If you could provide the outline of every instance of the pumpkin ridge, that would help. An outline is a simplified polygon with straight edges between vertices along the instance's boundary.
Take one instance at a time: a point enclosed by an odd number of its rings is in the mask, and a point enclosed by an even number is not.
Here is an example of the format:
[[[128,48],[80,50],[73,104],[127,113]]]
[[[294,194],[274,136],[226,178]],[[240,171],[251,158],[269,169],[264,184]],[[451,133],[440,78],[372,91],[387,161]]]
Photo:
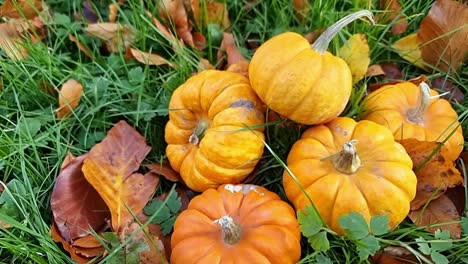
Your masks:
[[[283,65],[287,65],[292,61],[296,60],[299,57],[301,57],[303,52],[309,52],[309,49],[304,49],[293,56],[286,62],[284,62],[282,66],[278,68],[274,75],[269,82],[272,83],[277,83],[276,79],[281,77],[282,79],[284,75],[282,72],[287,72],[291,71],[288,67],[284,67]],[[295,111],[295,109],[290,110],[286,111],[283,107],[283,113],[280,113],[281,115],[286,116],[290,116],[292,111]],[[270,87],[265,95],[265,98],[269,98],[271,93],[275,91],[276,89],[277,88],[272,88]],[[309,92],[307,92],[300,101],[303,101]],[[314,84],[317,80],[317,78],[314,78]]]
[[[214,97],[206,111],[207,115],[210,120],[213,120],[216,116],[218,114],[227,108],[222,109],[220,112],[210,115],[209,114],[211,111],[211,107],[214,105],[216,105],[215,102],[226,90],[231,88],[232,87],[237,88],[235,87],[242,86],[248,86],[248,84],[244,83],[236,83],[238,84],[233,84],[225,87]],[[251,89],[250,87],[249,89]]]
[[[256,206],[245,212],[241,215],[240,216],[242,225],[244,229],[251,228],[255,228],[261,226],[268,226],[268,224],[261,224],[255,223],[251,225],[249,224],[245,224],[243,220],[248,217],[251,213],[255,213],[255,212],[260,206],[264,206],[269,207],[272,202],[274,203],[280,200],[272,199],[271,199],[269,200],[263,201]],[[269,224],[273,226],[276,225],[276,226],[279,224]],[[242,200],[240,208],[242,206]]]

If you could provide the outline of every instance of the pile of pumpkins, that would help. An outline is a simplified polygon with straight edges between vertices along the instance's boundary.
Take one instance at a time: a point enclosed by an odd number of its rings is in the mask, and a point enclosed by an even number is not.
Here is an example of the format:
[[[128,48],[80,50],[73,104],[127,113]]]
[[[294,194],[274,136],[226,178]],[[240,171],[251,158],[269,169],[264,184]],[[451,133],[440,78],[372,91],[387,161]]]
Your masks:
[[[170,164],[190,189],[201,192],[177,218],[171,242],[172,250],[171,263],[296,263],[301,256],[300,231],[294,209],[276,194],[262,187],[240,183],[252,172],[264,152],[264,124],[266,107],[293,121],[311,126],[293,146],[287,158],[288,169],[283,173],[283,184],[286,195],[296,210],[301,210],[312,201],[328,227],[339,234],[344,234],[337,221],[340,216],[351,211],[361,213],[368,222],[373,215],[388,215],[390,228],[394,228],[408,215],[411,200],[415,197],[417,180],[412,168],[412,160],[397,140],[411,137],[420,140],[444,142],[454,161],[463,149],[463,137],[457,114],[448,101],[438,98],[438,93],[423,82],[418,86],[410,82],[387,85],[366,96],[365,115],[361,121],[339,116],[349,101],[352,88],[352,75],[346,62],[326,51],[331,38],[348,23],[363,16],[373,17],[369,11],[364,10],[348,15],[327,29],[312,45],[299,34],[288,32],[273,37],[257,49],[250,62],[247,78],[240,74],[228,71],[206,70],[194,75],[174,91],[170,103],[169,120],[165,128],[166,152]]]

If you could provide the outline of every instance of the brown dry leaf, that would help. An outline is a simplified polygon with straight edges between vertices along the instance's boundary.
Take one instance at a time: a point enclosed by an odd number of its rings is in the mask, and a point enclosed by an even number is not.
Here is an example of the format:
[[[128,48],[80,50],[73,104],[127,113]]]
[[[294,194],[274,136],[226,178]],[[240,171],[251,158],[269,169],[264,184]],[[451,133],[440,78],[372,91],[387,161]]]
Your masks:
[[[80,50],[87,56],[93,60],[94,60],[94,57],[91,51],[79,41],[76,37],[71,34],[69,34],[69,37],[70,41],[74,42],[77,46],[79,50]]]
[[[414,210],[418,209],[427,203],[431,199],[441,196],[447,189],[463,183],[463,178],[460,173],[455,167],[454,163],[448,158],[448,150],[443,144],[438,152],[433,155],[427,163],[425,163],[428,158],[431,154],[441,143],[433,142],[420,141],[416,139],[405,139],[398,141],[406,150],[413,162],[413,170],[415,170],[418,181],[417,182],[417,191],[415,199],[411,203],[411,209]]]
[[[198,70],[199,72],[205,70],[211,69],[215,69],[215,68],[209,61],[209,60],[202,58],[201,58],[198,65]]]
[[[422,20],[420,28],[418,32],[418,37],[423,44],[421,47],[422,57],[424,61],[446,72],[459,71],[468,54],[468,6],[462,3],[451,0],[437,0],[431,8],[427,16]]]
[[[424,62],[422,58],[421,47],[420,47],[422,43],[417,33],[413,33],[400,39],[393,44],[392,47],[402,58],[415,65],[423,69],[426,69]]]
[[[71,163],[72,161],[76,159],[76,157],[70,152],[68,152],[63,161],[61,165],[61,171]]]
[[[100,23],[89,24],[84,30],[88,35],[92,37],[96,37],[104,41],[108,50],[111,52],[117,52],[125,50],[131,45],[134,39],[134,34],[133,36],[134,29],[129,25],[125,25],[114,23],[104,22]]]
[[[172,67],[176,67],[176,65],[170,62],[161,56],[160,55],[144,52],[137,49],[131,48],[129,48],[128,51],[132,58],[143,64],[148,65],[168,65]]]
[[[150,169],[150,171],[158,175],[162,176],[166,179],[172,182],[182,182],[182,181],[179,174],[172,169],[170,165],[167,161],[165,161],[161,163],[154,163],[145,165],[146,167]]]
[[[112,3],[108,5],[109,11],[108,19],[110,21],[108,22],[115,23],[117,18],[119,8],[118,4]]]
[[[227,68],[233,64],[238,63],[242,61],[247,61],[247,59],[241,54],[236,45],[235,40],[232,34],[233,33],[226,33],[226,31],[223,35],[223,39],[221,43],[220,48],[217,54],[218,66],[218,68],[223,67],[223,68]],[[225,55],[227,58],[227,64],[223,66],[223,63],[220,63],[223,59]]]
[[[426,226],[428,225],[442,223],[458,221],[460,220],[460,216],[458,213],[456,208],[450,199],[446,195],[442,195],[434,200],[425,208],[423,207],[417,210],[412,210],[408,215],[411,220],[418,226]],[[456,224],[452,224],[427,228],[426,231],[434,233],[438,229],[450,231],[452,238],[460,238],[461,234],[461,227],[458,223]]]
[[[381,75],[385,75],[385,72],[381,65],[377,64],[374,64],[369,66],[365,75],[367,77],[377,76]]]
[[[23,38],[17,29],[16,25],[10,22],[5,23],[0,23],[0,47],[7,55],[11,59],[17,61],[26,58],[29,54],[28,50],[23,46]]]
[[[365,34],[354,34],[349,38],[348,42],[343,45],[339,50],[339,55],[348,65],[351,71],[353,78],[353,83],[356,83],[362,79],[365,75],[369,66],[370,62],[370,52],[366,36]]]
[[[296,17],[300,20],[301,20],[308,15],[310,9],[310,5],[309,0],[292,0],[292,4],[295,12]]]
[[[185,5],[184,4],[184,0],[163,0],[159,2],[159,15],[167,20],[173,21],[176,27],[176,31],[178,38],[180,38],[188,45],[193,47],[194,45],[193,39],[191,31],[193,26],[189,22],[189,20]]]
[[[318,29],[304,35],[304,38],[311,44],[323,33],[324,29]]]
[[[73,242],[72,245],[76,252],[81,255],[90,258],[92,258],[103,254],[105,250],[103,246],[101,245],[99,241],[94,235],[91,234],[84,237],[78,239]]]
[[[71,244],[64,239],[60,234],[56,225],[53,223],[51,227],[51,236],[54,241],[57,242],[61,243],[65,251],[69,252],[70,254],[71,259],[75,261],[79,264],[87,264],[93,258],[89,258],[81,255],[77,253],[75,249],[71,246]]]
[[[403,74],[401,70],[399,65],[395,63],[391,62],[388,63],[384,63],[380,65],[385,73],[385,75],[388,79],[399,80],[404,79],[403,76]]]
[[[145,264],[164,264],[169,263],[165,254],[165,250],[164,246],[162,242],[158,236],[149,232],[149,228],[147,227],[143,230],[139,224],[135,222],[132,222],[122,228],[121,232],[119,232],[119,237],[122,242],[126,241],[128,237],[133,236],[130,241],[123,250],[124,250],[128,253],[130,253],[135,244],[143,243],[148,245],[148,249],[139,253],[138,263]]]
[[[376,254],[372,257],[372,263],[377,264],[412,264],[419,263],[418,258],[405,248],[396,246],[388,246],[383,249],[383,252],[380,252]]]
[[[156,18],[148,11],[146,11],[146,15],[152,19],[153,23],[160,32],[169,40],[172,45],[174,50],[175,50],[176,41],[177,42],[178,42],[177,38]]]
[[[69,164],[63,168],[58,176],[52,192],[51,201],[51,207],[54,220],[60,233],[64,240],[68,242],[86,236],[94,231],[100,231],[107,228],[107,221],[110,216],[109,211],[106,205],[94,188],[89,184],[85,178],[81,169],[87,154],[78,157],[69,162]]]
[[[207,24],[211,23],[220,25],[223,30],[227,29],[230,25],[230,23],[226,3],[222,2],[208,1],[206,4],[207,13],[206,18],[206,24]]]
[[[377,20],[385,22],[395,22],[391,30],[393,35],[401,34],[406,32],[408,26],[408,22],[401,6],[397,0],[380,0],[380,8],[387,11]]]
[[[247,78],[249,78],[248,67],[249,69],[249,61],[238,61],[240,62],[231,65],[225,70],[227,71],[234,72],[242,75]]]
[[[206,46],[206,38],[199,32],[194,32],[192,35],[193,40],[194,44],[194,47],[199,50],[203,50]]]
[[[0,17],[19,18],[23,18],[30,19],[34,17],[38,16],[39,12],[42,11],[42,0],[5,0],[0,7]]]
[[[83,92],[83,86],[77,81],[73,79],[69,79],[68,81],[63,84],[60,90],[59,97],[59,107],[56,111],[57,118],[61,119],[71,113],[78,105]]]
[[[144,137],[139,134],[136,130],[124,121],[119,121],[108,133],[101,143],[96,144],[89,152],[82,169],[87,180],[97,191],[105,202],[110,210],[112,222],[112,228],[114,232],[119,232],[121,228],[125,226],[133,220],[132,214],[138,214],[144,207],[158,186],[159,179],[155,174],[151,173],[144,175],[135,172],[139,168],[142,161],[149,152],[151,148],[147,145]]]
[[[87,23],[97,23],[99,19],[99,16],[97,11],[94,7],[94,5],[89,1],[91,0],[86,0],[84,1],[83,2],[83,18],[85,18]],[[75,19],[77,20],[79,20],[82,19],[76,16]]]

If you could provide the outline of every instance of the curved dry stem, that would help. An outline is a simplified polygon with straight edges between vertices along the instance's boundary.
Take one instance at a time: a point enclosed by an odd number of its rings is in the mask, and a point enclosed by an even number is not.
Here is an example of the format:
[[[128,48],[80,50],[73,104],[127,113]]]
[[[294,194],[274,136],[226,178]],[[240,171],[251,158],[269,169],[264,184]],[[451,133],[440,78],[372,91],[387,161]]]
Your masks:
[[[241,238],[242,234],[242,229],[240,225],[236,223],[232,217],[228,215],[226,215],[214,221],[216,223],[220,225],[222,238],[224,242],[230,245],[233,245],[239,242]]]
[[[352,140],[350,141],[345,143],[341,152],[337,154],[333,160],[333,164],[336,169],[341,172],[347,174],[351,174],[357,171],[361,165],[361,161],[358,155],[357,156],[357,151],[355,145],[357,142],[357,140]]]
[[[420,91],[418,100],[418,104],[416,108],[410,109],[407,112],[407,117],[410,122],[418,124],[423,124],[424,122],[424,116],[426,112],[430,102],[431,97],[430,94],[430,89],[429,85],[424,82],[421,82],[419,86],[420,87]]]

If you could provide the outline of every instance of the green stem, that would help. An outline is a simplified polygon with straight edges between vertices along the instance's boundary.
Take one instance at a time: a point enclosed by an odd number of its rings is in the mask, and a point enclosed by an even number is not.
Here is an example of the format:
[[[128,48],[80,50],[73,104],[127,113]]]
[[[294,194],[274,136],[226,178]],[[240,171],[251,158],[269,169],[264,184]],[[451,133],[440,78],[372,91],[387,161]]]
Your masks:
[[[331,26],[326,29],[316,40],[312,45],[312,49],[321,54],[325,53],[331,41],[337,33],[343,29],[347,25],[357,19],[363,17],[367,17],[374,26],[375,22],[373,18],[373,14],[368,10],[362,10],[357,12],[356,12],[344,17]]]

